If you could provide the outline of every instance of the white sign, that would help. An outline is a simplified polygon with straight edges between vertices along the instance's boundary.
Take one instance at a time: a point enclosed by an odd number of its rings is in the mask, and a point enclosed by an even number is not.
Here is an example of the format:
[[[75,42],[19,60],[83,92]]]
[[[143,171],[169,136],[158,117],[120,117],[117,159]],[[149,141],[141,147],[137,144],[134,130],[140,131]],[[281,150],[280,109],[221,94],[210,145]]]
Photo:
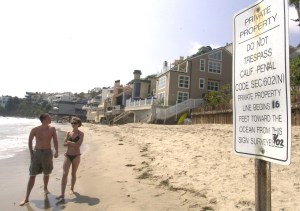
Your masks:
[[[288,4],[286,0],[263,0],[238,13],[234,16],[233,71],[233,100],[234,134],[234,150],[237,154],[264,160],[281,164],[289,165],[291,157],[291,118],[289,70],[289,51],[288,28]]]

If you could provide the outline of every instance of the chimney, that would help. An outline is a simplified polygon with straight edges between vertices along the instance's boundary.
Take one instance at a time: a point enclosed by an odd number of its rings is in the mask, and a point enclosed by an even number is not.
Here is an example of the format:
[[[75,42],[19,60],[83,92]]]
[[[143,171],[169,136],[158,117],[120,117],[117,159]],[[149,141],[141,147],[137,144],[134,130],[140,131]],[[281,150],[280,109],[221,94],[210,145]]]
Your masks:
[[[141,70],[134,70],[133,75],[134,73],[134,80],[139,80],[140,78],[141,73],[142,75]]]
[[[120,80],[116,80],[114,84],[114,87],[116,87],[120,86]]]
[[[169,62],[165,61],[163,63],[163,72],[169,71],[168,70],[168,63]]]
[[[114,84],[114,88],[113,92],[114,94],[118,94],[118,88],[120,85],[120,80],[116,80]]]

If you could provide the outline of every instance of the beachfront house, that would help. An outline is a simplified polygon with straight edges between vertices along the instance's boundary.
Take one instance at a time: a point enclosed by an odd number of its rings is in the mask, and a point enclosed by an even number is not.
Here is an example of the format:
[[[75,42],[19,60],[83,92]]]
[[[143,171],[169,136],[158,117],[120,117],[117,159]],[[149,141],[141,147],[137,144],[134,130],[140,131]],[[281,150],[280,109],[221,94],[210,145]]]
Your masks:
[[[84,105],[82,109],[86,111],[86,121],[90,122],[94,122],[97,121],[96,115],[97,117],[98,107],[100,103],[101,105],[102,99],[102,94],[100,94],[91,99],[89,100],[88,100],[86,105]]]
[[[219,91],[221,86],[225,84],[231,84],[232,80],[232,44],[212,50],[209,46],[202,47],[196,54],[186,58],[182,57],[176,59],[169,67],[167,61],[164,62],[162,71],[158,74],[156,88],[157,104],[163,108],[156,109],[156,119],[165,121],[177,121],[184,114],[186,115],[192,109],[198,107],[204,103],[204,98],[209,91]]]
[[[126,85],[122,85],[120,82],[120,80],[116,80],[114,84],[113,90],[113,94],[110,98],[111,105],[113,106],[117,106],[121,108],[124,108],[126,100],[127,99],[129,99],[132,95],[132,87],[130,84]]]
[[[125,100],[131,97],[132,87],[129,85],[121,85],[120,80],[116,80],[114,84],[112,95],[107,98],[101,106],[102,110],[103,110],[103,114],[100,119],[101,124],[102,123],[111,123],[113,119],[122,113],[124,113]]]
[[[156,76],[154,75],[150,75],[145,78],[141,78],[142,73],[141,70],[134,70],[133,75],[134,75],[134,79],[128,83],[131,84],[133,88],[132,90],[132,94],[131,101],[145,99],[153,96],[156,84]]]
[[[124,109],[124,112],[117,116],[112,120],[112,123],[122,123],[147,121],[151,115],[151,110],[154,100],[155,91],[156,83],[156,75],[150,75],[144,78],[141,78],[142,73],[141,70],[134,70],[133,74],[134,78],[128,84],[129,87],[131,87],[131,92],[129,97],[126,97],[126,101]]]
[[[198,53],[190,57],[185,58],[181,57],[173,62],[169,68],[166,61],[164,62],[163,71],[158,75],[157,82],[157,98],[162,106],[172,106],[181,103],[190,99],[203,99],[209,91],[218,91],[222,85],[231,83],[232,79],[232,55],[230,46],[213,49],[203,53]]]
[[[51,104],[52,108],[49,112],[52,116],[53,114],[53,119],[57,121],[62,121],[62,119],[70,119],[72,115],[73,116],[77,116],[80,117],[84,122],[86,119],[86,112],[87,111],[83,110],[83,106],[87,104],[87,99],[80,99],[74,96],[75,95],[69,92],[65,92],[67,93],[62,93],[50,95],[49,97],[49,101]]]
[[[167,60],[163,64],[162,71],[155,76],[152,76],[146,80],[140,79],[141,71],[137,70],[134,71],[134,79],[132,83],[133,90],[131,99],[126,101],[126,106],[123,113],[114,119],[112,123],[116,123],[124,117],[132,115],[133,122],[177,123],[182,115],[186,116],[191,109],[198,107],[204,103],[204,98],[207,93],[211,91],[218,91],[223,84],[231,84],[232,78],[232,44],[212,50],[209,46],[202,47],[196,54],[186,58],[182,57],[178,58],[169,66]]]
[[[104,117],[105,107],[106,106],[104,106],[108,99],[113,96],[114,89],[109,87],[104,87],[101,89],[101,93],[95,97],[89,100],[86,105],[83,106],[83,110],[87,111],[86,112],[86,119],[88,122],[92,122],[99,123],[102,117]]]
[[[104,123],[109,124],[115,117],[124,112],[124,110],[126,99],[130,99],[132,92],[132,85],[124,85],[120,84],[120,80],[116,80],[112,88],[102,88],[101,93],[96,97],[88,101],[88,102],[83,108],[86,112],[87,121],[98,123]]]

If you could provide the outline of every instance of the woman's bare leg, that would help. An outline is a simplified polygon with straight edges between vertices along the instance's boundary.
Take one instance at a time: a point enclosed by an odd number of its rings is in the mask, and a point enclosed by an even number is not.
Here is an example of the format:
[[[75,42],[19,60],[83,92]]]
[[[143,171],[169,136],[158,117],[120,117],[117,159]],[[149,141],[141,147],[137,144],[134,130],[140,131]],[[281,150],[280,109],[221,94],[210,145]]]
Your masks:
[[[56,198],[58,199],[64,199],[65,191],[67,183],[68,174],[71,163],[71,162],[65,155],[63,166],[63,174],[61,184],[61,195]]]
[[[80,161],[80,155],[76,157],[72,162],[72,170],[71,185],[71,192],[74,193],[74,188],[76,181],[76,173],[78,169]]]

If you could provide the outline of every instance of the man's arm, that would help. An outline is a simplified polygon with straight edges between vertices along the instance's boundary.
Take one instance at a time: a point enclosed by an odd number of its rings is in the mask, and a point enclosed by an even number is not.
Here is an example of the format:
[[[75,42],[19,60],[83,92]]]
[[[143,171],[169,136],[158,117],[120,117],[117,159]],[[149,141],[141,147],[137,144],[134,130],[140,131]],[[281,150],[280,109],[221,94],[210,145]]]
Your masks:
[[[56,129],[57,128],[53,127],[53,139],[55,151],[54,157],[57,158],[58,156],[58,141],[57,136]]]
[[[30,153],[32,159],[33,152],[33,148],[32,144],[35,134],[35,128],[33,128],[30,133],[29,136],[28,142],[28,146]]]

